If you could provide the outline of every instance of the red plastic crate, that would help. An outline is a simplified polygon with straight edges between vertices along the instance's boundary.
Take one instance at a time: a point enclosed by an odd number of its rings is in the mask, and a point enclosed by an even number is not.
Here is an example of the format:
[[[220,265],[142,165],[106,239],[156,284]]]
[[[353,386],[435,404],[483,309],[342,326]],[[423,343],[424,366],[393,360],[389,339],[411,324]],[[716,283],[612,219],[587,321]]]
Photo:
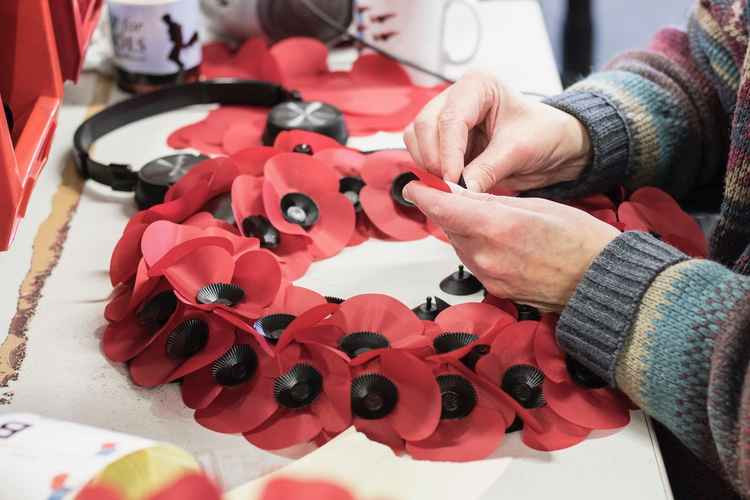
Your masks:
[[[1,0],[0,5],[0,64],[4,69],[0,73],[0,99],[8,102],[14,114],[14,128],[10,131],[4,115],[0,112],[0,251],[9,247],[21,218],[24,216],[29,198],[38,176],[47,159],[63,94],[63,78],[77,78],[86,45],[96,24],[102,0]]]

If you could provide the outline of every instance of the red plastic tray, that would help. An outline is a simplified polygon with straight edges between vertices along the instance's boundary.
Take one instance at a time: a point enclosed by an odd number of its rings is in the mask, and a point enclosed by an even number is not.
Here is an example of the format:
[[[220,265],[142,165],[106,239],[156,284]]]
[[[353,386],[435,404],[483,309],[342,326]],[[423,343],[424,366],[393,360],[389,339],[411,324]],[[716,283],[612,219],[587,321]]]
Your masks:
[[[0,99],[8,102],[14,114],[14,129],[10,131],[4,115],[0,112],[0,251],[9,247],[21,218],[24,216],[29,198],[38,176],[46,162],[57,121],[57,115],[63,93],[63,79],[77,79],[86,45],[96,24],[101,6],[102,0],[2,0],[0,4],[0,64],[4,69],[0,74]]]

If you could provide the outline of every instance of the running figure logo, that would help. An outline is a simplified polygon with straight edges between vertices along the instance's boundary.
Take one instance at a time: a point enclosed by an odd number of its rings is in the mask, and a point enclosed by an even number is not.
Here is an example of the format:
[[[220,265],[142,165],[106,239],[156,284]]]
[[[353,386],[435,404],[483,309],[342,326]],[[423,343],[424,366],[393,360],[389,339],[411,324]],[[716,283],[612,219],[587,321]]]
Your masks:
[[[182,25],[172,20],[171,16],[169,14],[165,14],[161,19],[166,23],[170,40],[173,45],[173,47],[169,54],[168,59],[177,64],[181,73],[185,69],[184,65],[180,58],[180,54],[184,48],[186,49],[194,45],[198,40],[198,31],[195,32],[187,43],[184,42],[182,29]]]

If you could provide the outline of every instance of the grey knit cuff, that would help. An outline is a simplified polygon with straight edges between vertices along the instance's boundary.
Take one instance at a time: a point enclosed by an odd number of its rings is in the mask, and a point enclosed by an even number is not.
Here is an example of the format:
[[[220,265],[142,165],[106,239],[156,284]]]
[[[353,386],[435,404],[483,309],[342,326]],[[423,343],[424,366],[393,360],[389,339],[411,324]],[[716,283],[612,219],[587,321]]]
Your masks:
[[[563,312],[558,323],[556,334],[559,346],[614,387],[615,383],[615,365],[618,355],[636,317],[641,299],[656,276],[669,266],[688,259],[686,255],[646,233],[638,232],[625,232],[612,241],[592,263]]]
[[[592,162],[575,181],[561,183],[541,189],[530,191],[525,195],[556,199],[570,199],[598,192],[606,192],[618,184],[623,183],[627,176],[629,137],[626,122],[607,98],[588,92],[572,90],[546,99],[543,102],[570,114],[577,118],[588,131],[592,143],[593,153]]]

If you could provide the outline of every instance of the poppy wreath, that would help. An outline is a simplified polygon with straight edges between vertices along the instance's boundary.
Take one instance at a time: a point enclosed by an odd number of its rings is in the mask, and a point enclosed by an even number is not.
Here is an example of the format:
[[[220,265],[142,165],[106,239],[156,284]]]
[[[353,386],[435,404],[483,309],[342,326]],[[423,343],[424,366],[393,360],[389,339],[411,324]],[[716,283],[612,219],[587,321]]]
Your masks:
[[[357,152],[321,135],[296,131],[280,134],[273,147],[255,147],[198,164],[166,193],[165,202],[135,214],[126,227],[112,255],[110,274],[115,290],[104,314],[109,323],[102,338],[102,351],[111,361],[126,363],[133,383],[146,388],[177,381],[184,401],[200,425],[217,432],[241,434],[256,447],[274,451],[302,443],[324,443],[352,425],[372,439],[420,459],[460,461],[477,460],[497,452],[507,432],[520,431],[523,442],[533,449],[551,451],[578,444],[594,430],[621,428],[629,423],[630,401],[560,350],[554,338],[556,316],[488,294],[482,303],[434,304],[439,313],[427,321],[397,299],[377,293],[335,299],[293,284],[314,261],[329,258],[368,239],[405,240],[443,236],[401,194],[406,183],[416,180],[443,191],[451,190],[442,180],[415,166],[405,151]],[[705,251],[704,236],[667,194],[653,188],[643,188],[631,194],[597,195],[573,203],[619,228],[649,231],[695,255]]]

